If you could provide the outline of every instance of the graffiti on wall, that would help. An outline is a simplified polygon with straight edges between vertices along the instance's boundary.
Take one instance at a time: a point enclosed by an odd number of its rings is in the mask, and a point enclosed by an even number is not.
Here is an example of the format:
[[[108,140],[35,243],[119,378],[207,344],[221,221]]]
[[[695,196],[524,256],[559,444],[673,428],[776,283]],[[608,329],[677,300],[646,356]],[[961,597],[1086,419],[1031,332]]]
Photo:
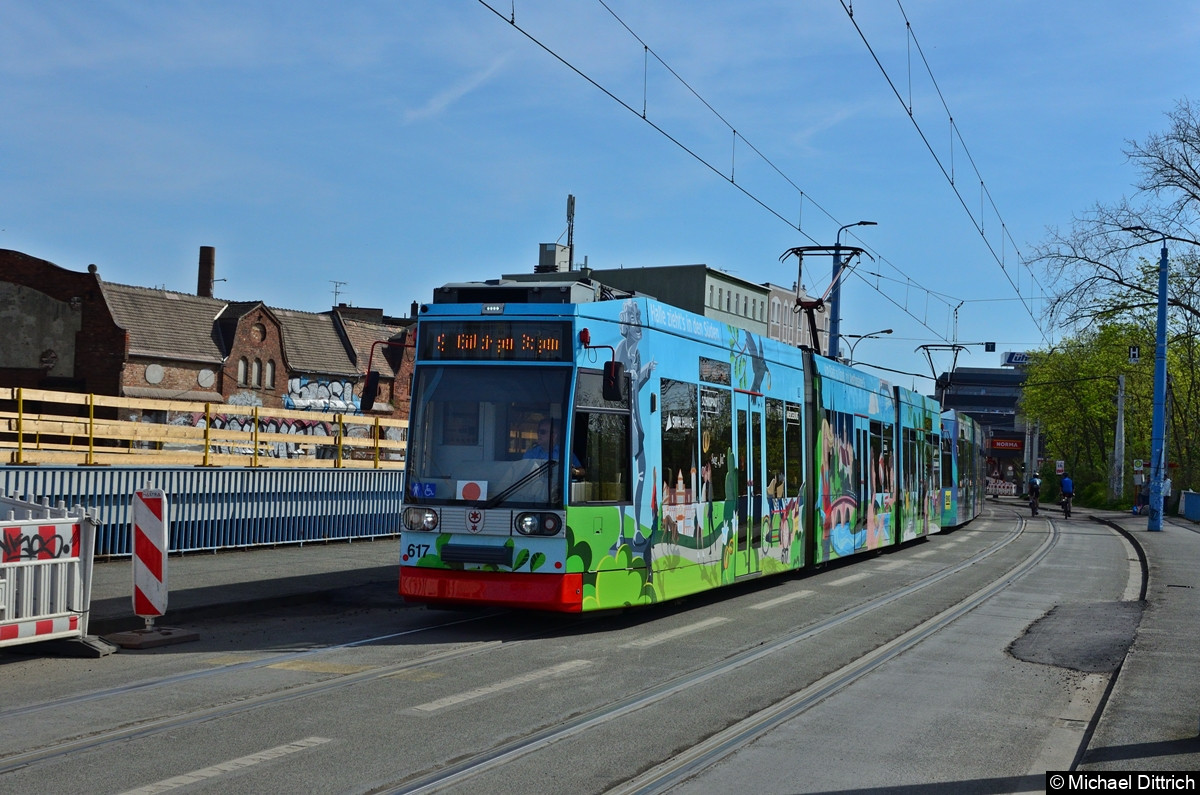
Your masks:
[[[354,394],[352,381],[344,380],[331,380],[311,379],[304,376],[289,378],[287,393],[283,396],[284,406],[289,409],[331,412],[350,412],[357,411],[359,407],[359,398]]]
[[[298,437],[295,442],[273,442],[260,446],[259,455],[284,459],[312,457],[323,459],[335,458],[337,429],[333,422],[287,418],[259,417],[257,431],[261,434],[284,434]],[[255,432],[255,419],[249,415],[213,414],[210,425],[214,430],[240,432],[251,434]],[[354,445],[355,440],[361,440],[369,445],[370,428],[354,424],[347,428],[342,443]],[[204,428],[206,424],[204,412],[194,412],[174,416],[172,424]],[[249,455],[254,452],[249,445],[213,445],[212,452],[242,455]],[[403,428],[386,427],[383,438],[390,441],[403,441],[405,437]],[[394,454],[390,452],[385,456],[391,458]]]

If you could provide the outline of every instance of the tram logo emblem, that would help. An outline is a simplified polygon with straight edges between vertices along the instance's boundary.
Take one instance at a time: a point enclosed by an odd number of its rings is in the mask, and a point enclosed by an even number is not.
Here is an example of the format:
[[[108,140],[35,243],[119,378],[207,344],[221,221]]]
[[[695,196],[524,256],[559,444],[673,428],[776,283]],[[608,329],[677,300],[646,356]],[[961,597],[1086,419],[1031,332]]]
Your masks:
[[[467,511],[466,518],[467,529],[473,533],[477,533],[481,531],[484,523],[484,515],[481,510],[473,510]]]

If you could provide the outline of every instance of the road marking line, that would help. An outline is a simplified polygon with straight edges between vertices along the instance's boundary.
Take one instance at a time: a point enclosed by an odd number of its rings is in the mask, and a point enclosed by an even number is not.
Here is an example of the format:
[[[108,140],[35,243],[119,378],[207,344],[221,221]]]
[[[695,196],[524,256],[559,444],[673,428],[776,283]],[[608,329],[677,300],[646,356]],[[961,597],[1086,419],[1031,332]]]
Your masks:
[[[164,780],[136,789],[127,791],[122,795],[151,795],[190,785],[226,774],[308,749],[331,741],[331,739],[313,736],[292,743],[265,750],[261,752],[221,763],[216,765]]]
[[[322,673],[348,675],[370,670],[373,666],[355,665],[308,660],[290,660],[268,665],[267,668],[315,673]]]
[[[729,618],[715,617],[681,627],[627,643],[622,644],[621,648],[643,648],[651,646],[689,634],[700,631],[727,622]]]
[[[910,564],[903,560],[894,560],[881,564],[876,567],[876,571],[888,571],[902,568]]]
[[[438,710],[550,677],[570,672],[580,668],[590,666],[592,662],[585,660],[572,660],[549,668],[531,672],[513,678],[474,689],[416,706],[411,709],[423,712],[433,712]]]
[[[1127,582],[1125,590],[1122,596],[1122,601],[1138,601],[1140,596],[1142,575],[1140,562],[1138,558],[1131,556],[1128,560],[1128,567]]]
[[[772,608],[784,603],[792,601],[809,596],[814,592],[810,590],[802,590],[796,592],[763,602],[751,606],[750,609],[760,610]]]
[[[831,587],[836,587],[848,584],[872,576],[867,572],[860,572],[854,574],[848,575],[832,582],[828,583]]]

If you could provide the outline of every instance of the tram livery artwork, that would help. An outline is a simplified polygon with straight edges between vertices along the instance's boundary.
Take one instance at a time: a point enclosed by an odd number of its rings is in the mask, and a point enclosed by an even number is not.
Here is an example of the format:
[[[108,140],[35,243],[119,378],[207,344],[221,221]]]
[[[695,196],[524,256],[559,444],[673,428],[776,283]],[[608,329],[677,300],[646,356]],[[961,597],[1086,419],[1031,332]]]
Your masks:
[[[644,297],[574,304],[432,304],[423,306],[418,320],[401,543],[400,592],[408,600],[447,604],[479,603],[561,611],[598,610],[656,603],[758,576],[800,569],[910,541],[968,521],[979,513],[983,491],[978,429],[968,417],[941,412],[936,402],[834,361]]]

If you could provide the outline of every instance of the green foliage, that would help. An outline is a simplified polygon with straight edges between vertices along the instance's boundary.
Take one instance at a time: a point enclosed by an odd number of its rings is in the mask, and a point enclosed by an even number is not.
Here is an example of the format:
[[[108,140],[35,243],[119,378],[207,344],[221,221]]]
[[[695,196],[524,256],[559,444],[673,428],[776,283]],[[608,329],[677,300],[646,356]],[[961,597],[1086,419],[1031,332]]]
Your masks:
[[[1155,338],[1153,323],[1137,317],[1092,327],[1050,349],[1032,352],[1020,406],[1028,421],[1040,423],[1048,465],[1042,474],[1050,489],[1043,492],[1057,494],[1057,482],[1049,463],[1061,459],[1075,482],[1079,502],[1095,507],[1109,504],[1109,470],[1115,446],[1118,376],[1125,375],[1125,493],[1128,502],[1132,500],[1132,461],[1150,462]],[[1171,470],[1176,488],[1189,488],[1197,482],[1200,438],[1200,383],[1197,379],[1200,349],[1189,322],[1183,318],[1169,340],[1167,362],[1171,388],[1168,402],[1167,457],[1178,465]],[[1142,354],[1138,363],[1129,362],[1129,348],[1138,346]]]

